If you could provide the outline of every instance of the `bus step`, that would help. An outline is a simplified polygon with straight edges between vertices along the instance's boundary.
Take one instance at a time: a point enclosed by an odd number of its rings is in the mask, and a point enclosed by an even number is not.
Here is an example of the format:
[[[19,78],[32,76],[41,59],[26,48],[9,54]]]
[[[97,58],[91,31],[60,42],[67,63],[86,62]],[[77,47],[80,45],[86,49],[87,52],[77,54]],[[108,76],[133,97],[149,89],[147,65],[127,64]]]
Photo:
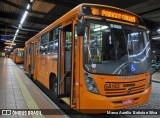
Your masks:
[[[70,105],[70,97],[62,97],[64,98],[59,98],[67,104]]]

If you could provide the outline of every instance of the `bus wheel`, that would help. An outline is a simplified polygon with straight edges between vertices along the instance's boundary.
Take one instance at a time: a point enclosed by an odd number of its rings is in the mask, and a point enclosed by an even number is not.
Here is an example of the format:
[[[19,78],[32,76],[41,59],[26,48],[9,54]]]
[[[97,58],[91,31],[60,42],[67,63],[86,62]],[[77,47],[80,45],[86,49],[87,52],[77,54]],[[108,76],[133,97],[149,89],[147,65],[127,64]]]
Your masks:
[[[57,87],[57,82],[55,78],[51,80],[51,93],[55,96],[57,97],[57,89],[58,85]]]

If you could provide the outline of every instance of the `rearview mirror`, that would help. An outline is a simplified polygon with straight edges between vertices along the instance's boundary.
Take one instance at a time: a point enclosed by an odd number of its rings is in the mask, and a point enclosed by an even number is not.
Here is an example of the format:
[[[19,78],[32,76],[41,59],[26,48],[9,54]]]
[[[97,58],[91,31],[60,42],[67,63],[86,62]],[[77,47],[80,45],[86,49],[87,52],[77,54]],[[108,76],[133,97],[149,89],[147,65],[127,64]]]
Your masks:
[[[77,27],[77,35],[80,36],[84,36],[85,28],[84,21],[82,20],[78,20]]]

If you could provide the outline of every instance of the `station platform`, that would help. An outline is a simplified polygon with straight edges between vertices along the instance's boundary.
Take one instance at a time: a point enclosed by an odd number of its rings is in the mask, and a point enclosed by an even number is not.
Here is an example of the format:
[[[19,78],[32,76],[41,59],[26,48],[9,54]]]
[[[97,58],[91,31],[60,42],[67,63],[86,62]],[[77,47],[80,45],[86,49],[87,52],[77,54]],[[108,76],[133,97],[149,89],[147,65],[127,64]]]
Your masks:
[[[27,109],[31,110],[49,109],[56,109],[57,115],[38,115],[40,116],[33,115],[29,115],[25,116],[17,115],[11,116],[6,114],[6,116],[1,114],[0,117],[1,118],[45,118],[67,118],[68,116],[64,114],[64,112],[49,98],[38,88],[24,72],[23,69],[19,68],[11,59],[7,58],[0,58],[0,109],[11,110],[9,109],[20,110]]]
[[[152,81],[155,82],[159,82],[160,84],[160,70],[156,72],[152,75]]]

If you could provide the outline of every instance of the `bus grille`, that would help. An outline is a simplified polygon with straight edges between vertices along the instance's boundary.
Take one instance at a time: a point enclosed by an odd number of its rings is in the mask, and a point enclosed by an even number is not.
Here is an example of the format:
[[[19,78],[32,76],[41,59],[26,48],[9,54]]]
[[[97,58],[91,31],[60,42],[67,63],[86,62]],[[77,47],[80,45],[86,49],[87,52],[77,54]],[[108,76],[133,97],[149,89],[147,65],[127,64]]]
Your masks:
[[[106,82],[106,84],[118,84],[122,87],[119,88],[113,89],[109,88],[111,89],[104,89],[105,93],[107,97],[114,97],[125,96],[139,93],[143,92],[146,88],[146,83],[145,79],[141,80],[132,82],[112,82],[114,83],[110,82]],[[134,86],[131,86],[127,87],[129,86],[126,87],[125,85],[133,85],[134,82]]]

